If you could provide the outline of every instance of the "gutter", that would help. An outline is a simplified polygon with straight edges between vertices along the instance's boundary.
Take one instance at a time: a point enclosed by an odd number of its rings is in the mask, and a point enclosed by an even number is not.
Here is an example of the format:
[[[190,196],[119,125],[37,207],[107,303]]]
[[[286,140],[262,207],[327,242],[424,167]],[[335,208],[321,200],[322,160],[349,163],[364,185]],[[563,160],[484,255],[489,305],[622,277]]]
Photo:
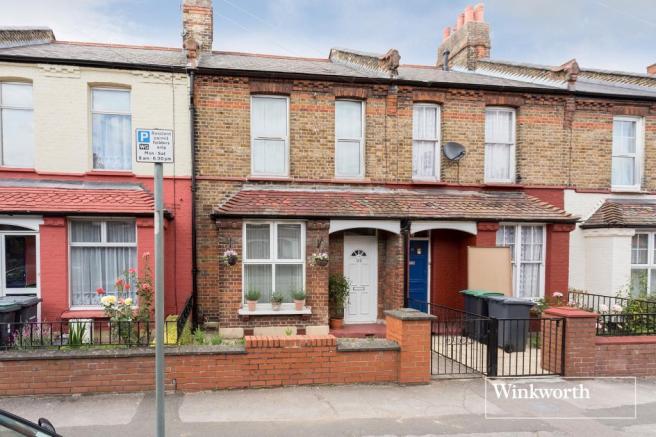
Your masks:
[[[34,63],[60,65],[69,65],[89,67],[108,68],[130,70],[170,72],[185,73],[186,69],[183,65],[178,66],[168,65],[148,64],[117,62],[110,62],[90,60],[55,58],[50,58],[26,56],[16,56],[0,54],[0,62]]]
[[[194,101],[195,71],[190,68],[186,70],[189,80],[189,105],[190,127],[191,163],[191,220],[192,226],[191,233],[192,265],[192,322],[195,327],[198,322],[198,314],[197,281],[198,272],[197,263],[197,245],[196,240],[197,236],[196,225],[196,196],[197,186],[196,169],[195,146],[195,115],[196,111]]]

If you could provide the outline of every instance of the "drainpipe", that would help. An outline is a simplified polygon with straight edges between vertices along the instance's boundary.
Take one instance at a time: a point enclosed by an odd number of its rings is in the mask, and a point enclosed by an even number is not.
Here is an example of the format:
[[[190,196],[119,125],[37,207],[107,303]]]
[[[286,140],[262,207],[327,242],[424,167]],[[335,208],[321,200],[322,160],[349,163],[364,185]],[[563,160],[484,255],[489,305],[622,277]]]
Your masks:
[[[195,71],[192,69],[187,69],[187,73],[189,80],[189,105],[190,127],[191,163],[191,190],[192,194],[191,203],[191,216],[192,226],[191,230],[192,250],[192,296],[193,300],[192,311],[192,321],[195,328],[198,323],[198,308],[197,285],[197,274],[198,276],[197,259],[196,228],[196,192],[197,190],[196,183],[195,134],[195,114],[194,95]]]
[[[410,231],[410,219],[405,219],[401,221],[401,233],[403,241],[402,241],[404,249],[403,257],[403,279],[404,283],[403,288],[403,295],[404,297],[403,306],[407,308],[409,304],[409,252],[410,248],[409,245],[410,237],[409,239]]]

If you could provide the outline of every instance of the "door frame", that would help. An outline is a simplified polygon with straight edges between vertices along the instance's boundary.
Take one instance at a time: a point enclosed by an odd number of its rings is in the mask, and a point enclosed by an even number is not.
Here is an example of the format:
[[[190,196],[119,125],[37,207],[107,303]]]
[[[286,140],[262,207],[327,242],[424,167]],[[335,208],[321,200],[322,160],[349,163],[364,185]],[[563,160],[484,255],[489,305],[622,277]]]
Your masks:
[[[347,308],[345,308],[344,315],[344,324],[353,324],[376,323],[378,319],[378,232],[374,236],[366,235],[344,235],[343,254],[343,269],[345,276],[348,270],[347,265],[350,255],[349,251],[347,249],[350,245],[357,244],[357,240],[365,241],[373,246],[373,251],[371,251],[375,258],[371,264],[372,272],[372,302],[370,302],[373,306],[373,319],[365,321],[359,320],[349,320]]]
[[[35,236],[35,250],[36,262],[35,266],[36,270],[36,287],[33,289],[28,289],[24,288],[20,289],[13,289],[16,291],[10,291],[10,294],[17,295],[36,295],[37,297],[41,297],[40,259],[40,239],[39,232],[25,229],[27,230],[22,230],[0,231],[0,296],[5,296],[7,293],[6,283],[5,236]]]
[[[431,303],[431,287],[432,265],[432,257],[431,244],[432,230],[427,230],[429,236],[425,237],[417,237],[411,236],[409,240],[411,241],[413,240],[426,241],[428,242],[427,277],[427,303]],[[410,266],[408,263],[408,284],[409,282],[409,278]],[[408,254],[407,262],[410,263],[410,254]],[[408,246],[409,248],[410,244],[409,242]]]

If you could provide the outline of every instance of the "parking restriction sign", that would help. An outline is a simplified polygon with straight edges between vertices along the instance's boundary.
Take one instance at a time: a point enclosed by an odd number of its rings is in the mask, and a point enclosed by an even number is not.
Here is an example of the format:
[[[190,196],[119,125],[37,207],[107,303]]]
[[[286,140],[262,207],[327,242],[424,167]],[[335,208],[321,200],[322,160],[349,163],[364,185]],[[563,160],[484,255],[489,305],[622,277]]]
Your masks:
[[[165,129],[136,129],[136,158],[137,162],[152,163],[174,163],[174,152],[173,131]]]

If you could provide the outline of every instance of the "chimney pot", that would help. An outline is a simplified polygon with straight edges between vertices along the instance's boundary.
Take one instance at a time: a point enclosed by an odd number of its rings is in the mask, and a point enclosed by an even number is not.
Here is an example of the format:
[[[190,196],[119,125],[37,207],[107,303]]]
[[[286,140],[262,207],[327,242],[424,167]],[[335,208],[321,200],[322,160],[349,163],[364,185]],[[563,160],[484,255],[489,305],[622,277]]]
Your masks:
[[[447,26],[443,30],[443,41],[444,41],[449,38],[449,37],[451,33],[451,28]]]
[[[456,31],[460,30],[462,27],[464,23],[464,13],[460,13],[457,18],[456,27]]]
[[[475,6],[474,11],[474,21],[480,22],[484,22],[484,12],[485,8],[483,3],[480,3]]]
[[[470,5],[466,7],[464,11],[464,23],[467,23],[471,21],[474,21],[474,8]]]
[[[647,67],[647,74],[650,75],[655,75],[656,77],[656,63],[653,64]]]

